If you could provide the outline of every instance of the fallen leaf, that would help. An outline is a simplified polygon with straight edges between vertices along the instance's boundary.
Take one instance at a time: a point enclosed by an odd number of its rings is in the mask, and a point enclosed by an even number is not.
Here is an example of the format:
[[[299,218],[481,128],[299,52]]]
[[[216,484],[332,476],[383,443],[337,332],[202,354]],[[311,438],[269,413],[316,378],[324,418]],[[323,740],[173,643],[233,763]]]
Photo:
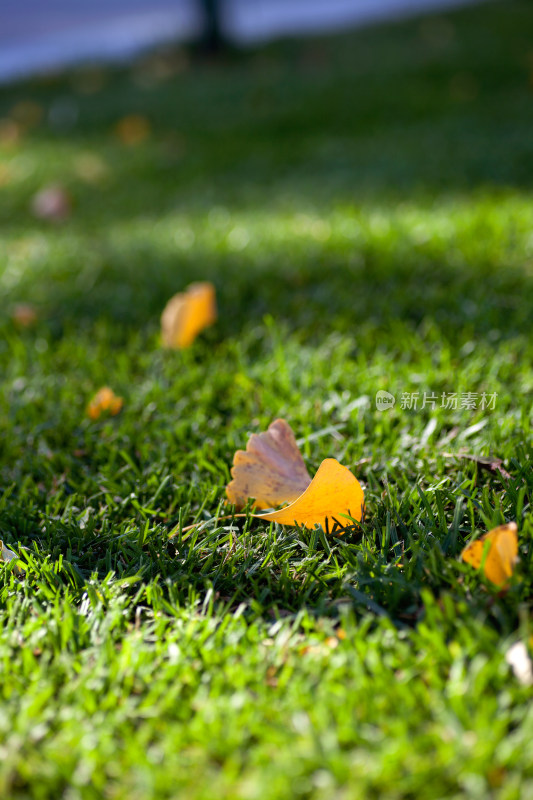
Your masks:
[[[523,685],[528,687],[533,686],[533,665],[526,646],[523,642],[517,642],[509,648],[505,655],[505,659],[510,666],[517,680]]]
[[[276,420],[269,428],[266,434],[256,435],[252,445],[246,452],[238,451],[232,471],[234,479],[226,489],[229,500],[241,506],[253,497],[263,506],[273,498],[286,503],[288,492],[293,496],[298,489],[304,491],[285,507],[265,513],[231,513],[222,517],[217,516],[217,520],[248,516],[285,525],[312,528],[319,525],[328,533],[334,533],[362,519],[364,511],[364,490],[354,475],[334,458],[328,458],[323,461],[311,482],[290,428],[284,420]],[[168,538],[186,533],[198,528],[198,522],[185,526],[175,525]],[[255,483],[253,490],[251,484],[252,478]],[[266,466],[264,460],[270,461]]]
[[[327,532],[332,522],[334,526],[345,527],[351,523],[347,516],[360,522],[364,507],[364,492],[359,482],[351,472],[334,458],[328,458],[323,461],[310,484],[301,496],[287,506],[277,511],[254,515],[257,518],[275,522],[286,525],[297,525],[310,528],[320,525]]]
[[[20,303],[15,306],[11,314],[12,320],[19,326],[23,328],[28,328],[34,325],[38,318],[36,310],[32,305],[25,303]]]
[[[361,485],[348,469],[333,458],[324,459],[312,481],[297,446],[293,432],[285,420],[279,419],[270,425],[266,433],[252,435],[245,451],[237,451],[234,457],[233,478],[226,490],[228,499],[241,509],[249,499],[254,498],[256,507],[262,509],[285,503],[290,504],[278,510],[252,516],[286,525],[297,525],[309,528],[320,525],[328,532],[331,523],[333,527],[345,527],[350,524],[347,516],[361,521],[364,507],[364,494]]]
[[[91,400],[87,408],[87,413],[90,418],[94,420],[98,419],[104,411],[114,416],[119,413],[123,405],[123,399],[115,395],[110,388],[106,386],[101,388],[94,396]]]
[[[448,453],[443,453],[442,455],[447,458],[454,458],[470,460],[477,464],[480,468],[499,475],[507,480],[511,480],[511,476],[502,466],[503,460],[495,457],[483,457],[470,454],[456,453],[458,454]]]
[[[201,331],[212,324],[216,319],[217,315],[214,285],[208,282],[198,282],[190,285],[184,292],[174,295],[168,302],[161,316],[162,343],[166,347],[178,349],[189,347]]]
[[[115,132],[120,141],[125,145],[130,146],[135,146],[140,144],[149,137],[151,128],[149,120],[141,115],[135,114],[131,114],[121,119],[115,126]]]
[[[13,561],[18,561],[18,555],[14,552],[5,546],[2,540],[0,540],[1,550],[1,554],[0,561],[7,563]],[[23,571],[23,569],[15,563],[14,570],[16,573],[21,574]]]
[[[289,424],[284,419],[276,419],[269,427],[267,431],[259,434],[252,434],[246,446],[246,451],[238,450],[235,454],[231,472],[233,479],[227,487],[227,495],[230,502],[240,509],[244,507],[249,498],[255,498],[255,506],[259,509],[272,508],[287,502],[291,502],[299,497],[310,484],[311,480],[300,452],[293,432]]]
[[[486,578],[497,586],[504,588],[512,575],[518,554],[518,547],[517,526],[514,521],[497,527],[469,544],[462,552],[461,556],[463,560],[477,569],[482,567]]]
[[[68,194],[63,187],[56,185],[51,185],[42,189],[34,195],[31,205],[32,212],[34,216],[40,219],[58,222],[65,220],[70,215],[71,209],[71,202]]]

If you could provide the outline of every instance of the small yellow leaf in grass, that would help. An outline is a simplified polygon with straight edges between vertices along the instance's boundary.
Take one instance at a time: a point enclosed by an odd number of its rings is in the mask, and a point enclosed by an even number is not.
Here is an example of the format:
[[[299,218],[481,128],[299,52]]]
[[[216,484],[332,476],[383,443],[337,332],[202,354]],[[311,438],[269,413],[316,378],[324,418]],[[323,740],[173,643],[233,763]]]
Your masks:
[[[25,303],[19,303],[13,309],[11,315],[12,320],[19,326],[23,328],[28,328],[33,326],[37,321],[38,316],[36,310],[32,305]]]
[[[226,487],[229,501],[241,508],[249,498],[255,498],[257,507],[262,508],[289,502],[289,505],[276,511],[253,515],[259,519],[264,519],[286,525],[297,525],[310,528],[320,524],[325,531],[335,526],[344,528],[350,524],[348,517],[361,521],[364,507],[364,494],[361,485],[348,469],[333,458],[325,459],[311,482],[290,426],[283,420],[276,420],[265,433],[251,436],[246,452],[237,450],[232,471],[233,481]]]
[[[287,502],[291,502],[299,497],[311,483],[311,479],[306,468],[291,427],[284,419],[277,419],[269,427],[267,431],[259,434],[252,434],[246,446],[246,451],[238,450],[235,454],[231,472],[233,479],[227,487],[228,500],[238,508],[243,508],[250,497],[255,498],[255,506],[260,509],[272,508]]]
[[[108,387],[102,387],[94,396],[91,400],[87,408],[87,413],[90,418],[94,420],[98,419],[102,413],[107,412],[113,416],[119,413],[123,405],[123,399],[115,395],[113,391]]]
[[[505,587],[512,575],[517,560],[518,552],[517,526],[514,521],[497,527],[470,544],[462,552],[462,559],[477,569],[482,567],[486,578],[497,586]]]
[[[216,319],[217,315],[214,285],[208,282],[198,282],[190,285],[184,292],[174,295],[168,302],[161,316],[162,343],[166,347],[178,349],[189,347],[201,331],[212,324]]]
[[[116,135],[123,144],[127,146],[135,146],[141,144],[149,137],[151,128],[149,120],[144,116],[136,114],[132,114],[123,118],[116,124],[115,129]]]
[[[0,540],[1,553],[0,557],[0,561],[6,563],[18,560],[18,555],[5,546],[2,540]],[[22,568],[15,564],[14,571],[19,574],[23,572]]]

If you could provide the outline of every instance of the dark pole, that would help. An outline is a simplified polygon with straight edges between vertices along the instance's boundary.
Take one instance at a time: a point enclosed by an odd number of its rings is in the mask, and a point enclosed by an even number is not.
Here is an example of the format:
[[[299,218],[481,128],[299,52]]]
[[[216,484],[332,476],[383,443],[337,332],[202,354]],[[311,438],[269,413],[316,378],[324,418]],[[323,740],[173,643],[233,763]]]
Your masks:
[[[201,0],[201,4],[203,8],[204,22],[203,44],[207,52],[212,53],[216,53],[223,49],[224,43],[221,21],[222,17],[220,0]]]

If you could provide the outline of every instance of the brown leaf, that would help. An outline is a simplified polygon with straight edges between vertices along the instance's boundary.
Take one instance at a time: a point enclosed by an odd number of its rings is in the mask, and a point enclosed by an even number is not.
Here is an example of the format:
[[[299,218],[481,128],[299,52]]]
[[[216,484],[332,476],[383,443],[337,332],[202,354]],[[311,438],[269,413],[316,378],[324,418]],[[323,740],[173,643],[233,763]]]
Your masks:
[[[459,458],[472,461],[477,464],[480,468],[504,478],[507,480],[511,480],[511,476],[502,465],[503,463],[502,459],[495,457],[484,457],[471,454],[457,453],[458,454],[447,453],[443,453],[442,456],[449,458]]]
[[[255,506],[260,509],[273,508],[287,502],[291,502],[299,497],[309,486],[311,480],[300,452],[290,425],[283,419],[277,419],[269,427],[267,431],[259,434],[252,434],[246,446],[246,451],[238,450],[235,454],[231,472],[233,479],[227,487],[227,498],[238,508],[244,507],[249,498],[255,498]]]

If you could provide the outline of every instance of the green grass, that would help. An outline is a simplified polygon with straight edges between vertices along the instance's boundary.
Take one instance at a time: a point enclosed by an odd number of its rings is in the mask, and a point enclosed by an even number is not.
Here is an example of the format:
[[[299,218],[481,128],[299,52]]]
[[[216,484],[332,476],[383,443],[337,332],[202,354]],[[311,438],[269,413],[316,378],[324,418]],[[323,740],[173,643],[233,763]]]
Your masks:
[[[512,676],[504,656],[511,643],[532,636],[532,413],[533,184],[532,4],[524,1],[492,4],[448,15],[321,40],[281,43],[212,65],[181,62],[171,75],[150,64],[103,72],[100,92],[80,93],[89,78],[83,71],[1,89],[0,118],[22,100],[38,102],[46,117],[15,145],[1,145],[0,348],[0,533],[27,566],[23,579],[8,565],[0,568],[0,797],[16,799],[281,798],[496,798],[503,800],[533,797],[533,715],[529,691]],[[335,456],[366,484],[367,514],[362,531],[339,537],[245,521],[220,520],[233,452],[279,415],[292,423],[311,474],[325,456]],[[159,314],[169,296],[197,278],[215,282],[221,319],[186,352],[166,352],[159,347]],[[465,541],[505,519],[519,522],[520,566],[510,591],[501,597],[458,558]],[[413,392],[498,393],[495,410],[401,409],[400,395]],[[32,194],[52,180],[66,185],[74,201],[72,217],[62,225],[36,221],[29,212]],[[84,412],[91,394],[106,383],[125,398],[121,416],[91,423]],[[112,130],[130,112],[144,114],[153,126],[149,139],[133,148],[120,145]],[[449,453],[492,454],[503,459],[510,481]],[[9,318],[14,303],[33,302],[41,317],[34,328],[20,331]],[[103,174],[90,183],[79,174],[89,155],[103,160]],[[377,412],[373,398],[383,388],[399,398],[393,411]],[[199,532],[169,539],[169,532],[197,520],[213,520]]]

